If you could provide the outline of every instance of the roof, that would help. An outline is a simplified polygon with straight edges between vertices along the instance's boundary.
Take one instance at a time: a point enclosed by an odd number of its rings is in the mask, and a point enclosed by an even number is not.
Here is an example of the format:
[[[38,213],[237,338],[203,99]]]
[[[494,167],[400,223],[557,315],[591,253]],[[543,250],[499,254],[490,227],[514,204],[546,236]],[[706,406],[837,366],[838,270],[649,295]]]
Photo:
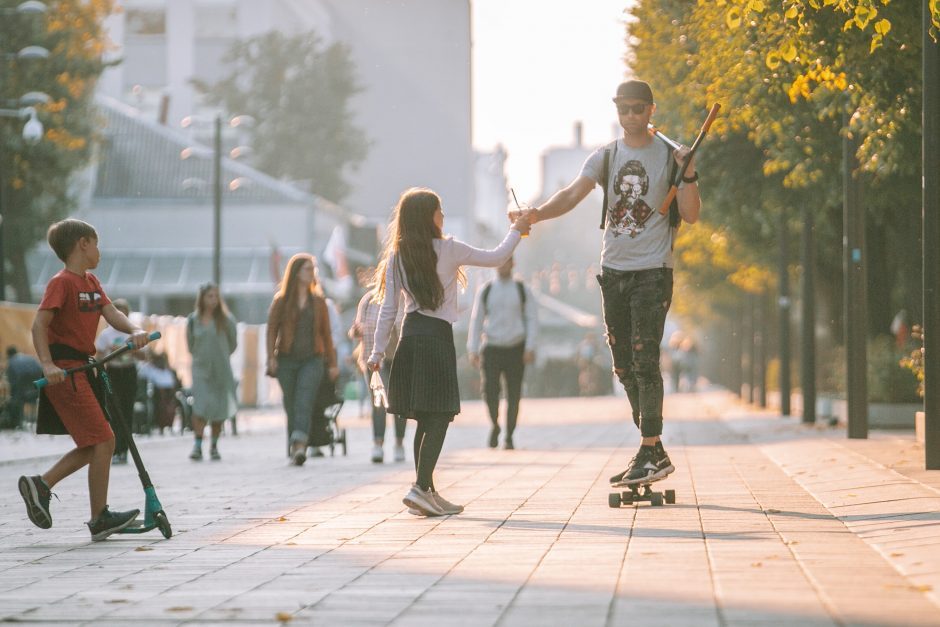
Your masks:
[[[212,195],[213,163],[213,150],[188,135],[147,119],[139,111],[112,98],[99,95],[96,100],[103,122],[96,178],[93,197],[103,199],[210,199]],[[255,202],[315,205],[330,212],[341,212],[339,207],[244,164],[223,156],[221,162],[223,186],[223,202]]]

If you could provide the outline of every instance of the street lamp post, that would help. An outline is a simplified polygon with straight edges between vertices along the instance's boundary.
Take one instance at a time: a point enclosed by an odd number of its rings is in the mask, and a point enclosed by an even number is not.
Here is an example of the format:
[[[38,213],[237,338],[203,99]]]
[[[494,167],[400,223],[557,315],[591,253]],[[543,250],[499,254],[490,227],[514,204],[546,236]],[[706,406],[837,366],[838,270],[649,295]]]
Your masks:
[[[223,185],[222,176],[222,138],[223,120],[221,114],[216,114],[212,120],[213,130],[212,173],[213,219],[213,236],[212,271],[213,281],[217,286],[221,286],[221,278],[222,272],[221,265],[221,222]],[[229,127],[250,126],[253,122],[252,116],[240,115],[232,118],[228,123]],[[182,120],[182,127],[188,127],[207,120],[198,116],[188,116]],[[249,151],[246,147],[239,146],[231,152],[232,159]],[[232,189],[237,189],[238,179],[231,184]],[[199,185],[204,185],[206,181],[200,181]]]
[[[39,92],[29,92],[21,97],[12,108],[0,109],[0,117],[20,119],[27,119],[22,131],[24,140],[28,143],[37,143],[42,137],[44,129],[37,116],[35,105],[48,102],[49,98],[46,94]],[[5,229],[6,185],[2,177],[3,173],[0,166],[0,302],[6,298],[5,245]],[[45,14],[47,6],[39,0],[26,0],[15,7],[0,9],[0,15],[20,15],[33,16]],[[32,45],[25,47],[14,53],[2,53],[2,57],[16,60],[32,60],[49,58],[49,51],[41,46]]]

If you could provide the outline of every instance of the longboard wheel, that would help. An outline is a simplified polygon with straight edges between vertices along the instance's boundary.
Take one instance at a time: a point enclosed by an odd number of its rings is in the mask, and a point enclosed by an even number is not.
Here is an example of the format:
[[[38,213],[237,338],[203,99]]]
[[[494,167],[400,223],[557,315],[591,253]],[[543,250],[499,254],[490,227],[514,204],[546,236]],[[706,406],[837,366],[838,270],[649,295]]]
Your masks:
[[[676,500],[676,493],[674,489],[669,489],[664,491],[665,502],[668,504],[675,504]]]
[[[154,514],[154,518],[161,533],[165,539],[169,539],[172,535],[172,529],[164,511],[159,511]]]
[[[620,493],[609,493],[608,499],[608,503],[610,508],[619,508],[621,504]]]
[[[650,495],[650,502],[652,506],[663,506],[663,494],[661,493],[655,492]]]
[[[624,491],[621,495],[621,499],[623,503],[629,505],[634,502],[634,493],[631,491]]]

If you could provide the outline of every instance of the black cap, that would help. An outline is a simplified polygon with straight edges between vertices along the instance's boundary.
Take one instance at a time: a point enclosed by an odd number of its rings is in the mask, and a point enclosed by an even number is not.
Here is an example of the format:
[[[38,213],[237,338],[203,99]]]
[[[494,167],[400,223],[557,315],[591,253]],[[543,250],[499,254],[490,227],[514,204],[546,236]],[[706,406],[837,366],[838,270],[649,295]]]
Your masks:
[[[620,84],[617,89],[616,96],[612,99],[615,103],[619,101],[632,99],[644,101],[651,104],[654,102],[652,91],[648,83],[637,80],[630,80]]]

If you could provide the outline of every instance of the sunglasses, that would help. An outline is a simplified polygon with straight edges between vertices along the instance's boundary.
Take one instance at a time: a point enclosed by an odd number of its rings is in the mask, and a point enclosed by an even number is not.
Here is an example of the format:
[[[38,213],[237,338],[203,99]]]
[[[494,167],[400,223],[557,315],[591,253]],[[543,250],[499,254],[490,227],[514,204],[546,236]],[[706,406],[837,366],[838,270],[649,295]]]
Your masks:
[[[617,110],[620,115],[625,115],[629,113],[637,114],[642,114],[646,109],[649,105],[646,103],[641,103],[637,104],[630,105],[624,104],[617,104]]]

